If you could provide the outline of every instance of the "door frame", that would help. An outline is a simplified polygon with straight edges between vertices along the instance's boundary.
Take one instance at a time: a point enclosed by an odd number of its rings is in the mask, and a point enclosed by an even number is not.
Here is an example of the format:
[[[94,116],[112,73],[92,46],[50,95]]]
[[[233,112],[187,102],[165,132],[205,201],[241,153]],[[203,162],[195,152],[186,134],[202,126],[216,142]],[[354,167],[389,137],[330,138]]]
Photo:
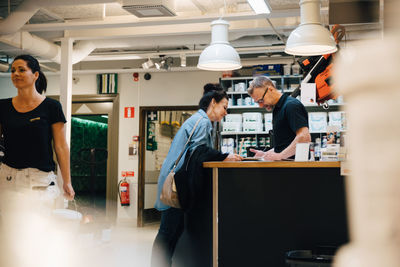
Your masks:
[[[106,216],[110,223],[115,223],[117,219],[118,199],[118,164],[119,122],[119,94],[107,94],[105,95],[72,95],[72,104],[106,103],[112,103],[112,107],[111,112],[107,113],[108,115],[107,149],[108,153],[107,166],[106,193]],[[98,113],[73,113],[70,115],[95,115]],[[59,96],[46,96],[58,100],[59,100]]]
[[[142,228],[145,224],[143,216],[144,210],[145,188],[145,164],[146,142],[146,118],[147,120],[146,112],[151,111],[174,111],[191,110],[196,111],[200,108],[197,106],[142,106],[139,110],[139,134],[140,138],[139,147],[139,155],[138,178],[138,199],[137,208],[138,212],[137,217],[137,226]]]

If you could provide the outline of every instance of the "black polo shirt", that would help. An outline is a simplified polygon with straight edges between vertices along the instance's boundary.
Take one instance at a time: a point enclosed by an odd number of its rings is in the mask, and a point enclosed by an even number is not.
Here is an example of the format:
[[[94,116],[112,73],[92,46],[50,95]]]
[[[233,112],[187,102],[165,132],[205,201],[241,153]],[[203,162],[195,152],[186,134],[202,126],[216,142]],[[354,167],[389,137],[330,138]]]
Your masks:
[[[22,113],[18,112],[12,104],[12,98],[4,99],[0,99],[0,122],[4,137],[5,150],[4,163],[11,167],[19,169],[28,168],[35,168],[47,172],[55,170],[55,164],[53,160],[53,152],[52,139],[53,141],[52,126],[54,123],[61,122],[66,123],[61,104],[57,101],[46,97],[36,108],[28,112]]]
[[[303,104],[298,100],[286,94],[283,94],[275,106],[273,110],[273,119],[274,145],[274,152],[279,153],[289,146],[294,139],[296,135],[297,130],[303,127],[308,127],[308,114]]]

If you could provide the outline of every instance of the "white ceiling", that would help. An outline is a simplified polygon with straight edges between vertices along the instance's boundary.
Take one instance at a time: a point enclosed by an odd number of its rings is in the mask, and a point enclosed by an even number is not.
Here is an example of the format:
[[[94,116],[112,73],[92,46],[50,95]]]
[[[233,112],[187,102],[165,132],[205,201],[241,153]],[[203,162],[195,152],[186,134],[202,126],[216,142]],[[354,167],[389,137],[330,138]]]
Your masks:
[[[245,0],[226,0],[226,9],[223,0],[174,0],[175,17],[149,18],[138,18],[122,8],[121,3],[125,1],[135,2],[139,0],[95,0],[91,2],[109,2],[105,4],[93,4],[79,5],[77,0],[62,0],[66,2],[75,2],[75,5],[54,5],[61,0],[36,0],[42,2],[50,1],[51,4],[41,7],[20,30],[29,32],[52,43],[59,45],[62,37],[71,37],[76,44],[87,42],[95,43],[96,48],[79,63],[74,65],[74,69],[85,69],[106,68],[134,68],[140,66],[148,57],[157,58],[161,55],[167,55],[179,58],[179,54],[183,52],[188,56],[188,65],[196,66],[198,53],[210,42],[210,22],[222,16],[230,22],[229,37],[231,43],[239,52],[242,59],[253,58],[283,51],[283,43],[278,39],[274,30],[268,22],[266,16],[255,15]],[[276,30],[285,38],[300,23],[299,12],[299,0],[268,0],[273,11],[268,17]],[[25,0],[0,0],[0,16],[5,19],[12,14]],[[380,25],[357,25],[349,26],[347,39],[358,39],[364,31],[380,31]],[[0,56],[20,54],[25,51],[18,48],[9,47],[8,43],[0,41]],[[328,0],[322,0],[322,22],[327,24],[328,6]],[[45,65],[58,70],[58,64],[42,61]],[[136,60],[132,58],[141,58]]]

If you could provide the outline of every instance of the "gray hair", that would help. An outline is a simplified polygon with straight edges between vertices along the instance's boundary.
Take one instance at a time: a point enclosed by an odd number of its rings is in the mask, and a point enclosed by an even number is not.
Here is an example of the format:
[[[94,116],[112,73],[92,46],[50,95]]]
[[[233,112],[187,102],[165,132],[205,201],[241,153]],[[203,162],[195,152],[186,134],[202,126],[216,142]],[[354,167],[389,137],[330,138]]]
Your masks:
[[[254,91],[255,88],[261,88],[267,86],[271,86],[276,89],[275,82],[265,76],[257,76],[251,81],[248,89],[247,90],[249,95],[252,95]]]

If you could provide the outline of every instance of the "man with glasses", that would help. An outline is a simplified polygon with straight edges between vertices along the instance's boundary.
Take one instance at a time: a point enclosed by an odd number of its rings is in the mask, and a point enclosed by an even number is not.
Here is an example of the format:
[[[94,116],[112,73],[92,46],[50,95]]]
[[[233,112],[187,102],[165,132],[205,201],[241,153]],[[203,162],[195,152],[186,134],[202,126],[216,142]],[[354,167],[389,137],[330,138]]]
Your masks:
[[[257,76],[250,84],[248,91],[249,94],[259,106],[264,108],[268,111],[272,111],[273,117],[274,147],[265,152],[263,151],[252,149],[250,151],[255,153],[255,157],[262,158],[266,160],[279,160],[291,158],[295,155],[296,148],[296,144],[310,142],[311,138],[308,127],[308,114],[303,104],[298,100],[292,97],[282,93],[276,89],[273,83],[268,77],[262,76]]]

